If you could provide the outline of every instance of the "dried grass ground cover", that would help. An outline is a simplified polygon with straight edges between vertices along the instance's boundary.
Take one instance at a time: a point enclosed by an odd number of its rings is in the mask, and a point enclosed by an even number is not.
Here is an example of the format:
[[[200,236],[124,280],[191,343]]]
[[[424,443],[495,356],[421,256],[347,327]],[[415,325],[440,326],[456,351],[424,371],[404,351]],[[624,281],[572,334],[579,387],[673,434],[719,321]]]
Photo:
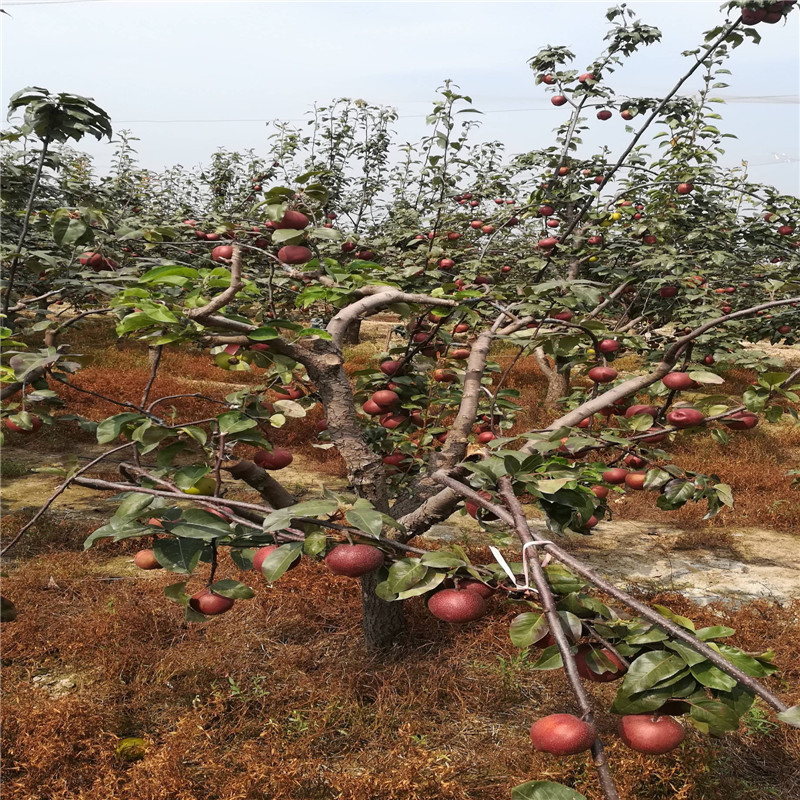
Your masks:
[[[520,608],[493,599],[492,615],[460,630],[432,619],[419,599],[409,602],[410,640],[383,660],[368,656],[361,647],[359,590],[355,582],[330,576],[321,564],[306,563],[217,621],[190,627],[161,592],[176,576],[138,571],[132,566],[133,542],[79,552],[81,540],[101,522],[88,514],[60,518],[54,513],[7,565],[2,589],[20,608],[18,621],[3,626],[4,793],[13,800],[351,800],[486,800],[508,796],[509,787],[534,777],[562,781],[595,800],[600,796],[588,761],[580,756],[558,759],[533,753],[526,730],[538,716],[575,709],[562,674],[532,672],[508,640],[508,623]],[[615,687],[591,685],[623,800],[763,800],[800,796],[800,735],[774,723],[758,704],[739,732],[717,741],[691,734],[677,754],[645,758],[625,749],[614,736],[615,718],[607,713]],[[796,530],[800,504],[785,472],[797,459],[800,435],[796,427],[763,425],[722,448],[699,436],[681,436],[673,449],[679,464],[721,474],[736,491],[736,509],[704,523],[701,508],[666,515],[656,510],[650,493],[634,493],[617,506],[621,518],[671,522],[691,530],[688,546],[725,547],[727,526],[759,524],[781,530]],[[774,647],[781,672],[769,684],[789,703],[800,701],[800,601],[782,608],[758,602],[734,612],[711,606],[696,608],[678,594],[653,598],[705,624],[728,624],[737,629],[736,644],[752,652]],[[118,396],[139,395],[147,377],[146,351],[134,343],[118,348],[94,326],[85,326],[73,351],[87,353],[94,361],[74,377],[78,385]],[[223,398],[234,385],[261,381],[261,375],[223,372],[205,352],[172,354],[154,390],[163,394],[192,391]],[[314,449],[310,422],[298,419],[276,433],[274,444],[291,447],[318,472],[337,477],[344,471],[336,453]],[[520,391],[524,427],[546,420],[541,404],[546,384],[530,358],[509,384]],[[61,425],[25,440],[25,446],[44,458],[92,446],[89,436]],[[73,411],[98,420],[119,410],[90,396],[64,390]],[[364,368],[385,345],[386,325],[348,355],[349,369]],[[142,736],[147,745],[144,759],[129,763],[114,753],[121,739]],[[175,402],[178,419],[205,413],[200,400]],[[29,515],[25,511],[6,517],[3,536],[11,536]],[[224,575],[261,583],[253,574],[242,576],[227,559]],[[18,471],[4,462],[3,473],[13,479]],[[475,560],[488,560],[488,551],[474,550]]]
[[[418,600],[408,603],[411,621],[410,642],[382,660],[368,656],[359,643],[359,590],[356,582],[330,576],[321,564],[303,564],[270,589],[262,585],[253,601],[239,603],[229,615],[200,627],[187,625],[160,592],[175,577],[161,574],[134,575],[132,542],[85,554],[52,550],[15,566],[4,584],[22,612],[16,622],[3,626],[5,796],[17,800],[129,800],[226,800],[260,798],[363,800],[507,797],[511,785],[538,776],[566,782],[592,799],[599,797],[591,768],[582,756],[561,759],[532,753],[526,730],[539,715],[575,709],[561,673],[530,672],[508,640],[508,623],[519,608],[495,599],[490,617],[460,629],[435,621]],[[716,741],[690,734],[678,754],[644,758],[624,748],[613,734],[615,718],[604,712],[614,694],[613,686],[590,686],[600,712],[599,728],[608,738],[612,763],[625,800],[711,800],[789,798],[800,792],[800,735],[770,721],[757,707],[739,732]],[[799,603],[782,609],[758,602],[732,615],[714,607],[697,608],[675,595],[654,597],[703,624],[729,624],[737,629],[737,643],[750,651],[775,646],[781,674],[770,682],[789,702],[800,699]],[[144,760],[128,763],[114,754],[120,739],[142,736],[148,744]],[[56,699],[35,676],[67,676],[77,688]],[[224,563],[225,574],[238,575],[231,562]]]

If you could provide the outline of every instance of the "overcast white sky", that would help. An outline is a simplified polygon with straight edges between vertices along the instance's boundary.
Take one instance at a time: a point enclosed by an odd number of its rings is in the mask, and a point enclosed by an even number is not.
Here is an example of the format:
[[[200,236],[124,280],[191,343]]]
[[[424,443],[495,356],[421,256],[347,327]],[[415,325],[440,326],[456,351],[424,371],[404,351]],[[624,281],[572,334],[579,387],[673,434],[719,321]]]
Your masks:
[[[424,132],[424,116],[441,81],[451,77],[485,114],[478,138],[503,140],[510,154],[544,146],[568,110],[552,107],[542,87],[536,87],[525,61],[544,45],[566,45],[578,55],[575,68],[584,68],[601,48],[610,0],[519,2],[265,2],[156,0],[0,0],[0,6],[13,16],[2,15],[2,102],[23,86],[34,85],[91,96],[111,115],[115,129],[130,128],[141,140],[137,146],[143,166],[157,168],[179,162],[189,167],[206,159],[219,146],[234,149],[263,146],[267,119],[300,119],[313,102],[348,96],[397,107],[401,117],[396,126],[400,140],[416,140]],[[729,104],[721,107],[723,129],[740,137],[727,143],[726,164],[749,160],[753,179],[775,184],[784,192],[800,195],[800,14],[793,12],[787,24],[757,26],[765,40],[761,46],[741,45],[730,60]],[[690,62],[679,54],[702,43],[702,32],[721,21],[720,1],[632,0],[628,5],[665,34],[662,43],[642,51],[611,79],[617,94],[656,96],[665,94]],[[618,117],[595,125],[587,147],[606,143],[618,152],[625,142],[624,124]],[[107,165],[112,146],[85,140],[80,146],[95,155],[100,166]],[[688,93],[698,88],[697,80],[683,89]]]

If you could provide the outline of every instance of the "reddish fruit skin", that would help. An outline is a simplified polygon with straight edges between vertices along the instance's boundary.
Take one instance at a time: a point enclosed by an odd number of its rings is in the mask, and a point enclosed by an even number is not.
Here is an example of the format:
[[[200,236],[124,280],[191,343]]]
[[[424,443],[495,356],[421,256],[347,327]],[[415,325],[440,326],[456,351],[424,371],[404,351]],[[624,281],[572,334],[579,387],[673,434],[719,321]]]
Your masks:
[[[276,400],[296,400],[303,397],[303,390],[297,387],[281,387],[281,391],[276,391]]]
[[[530,738],[536,750],[559,756],[572,755],[589,750],[595,741],[597,734],[594,725],[581,720],[572,714],[552,714],[537,721],[530,727]]]
[[[480,432],[477,437],[477,441],[482,444],[486,444],[492,441],[496,438],[494,434],[490,431]]]
[[[673,390],[684,390],[692,387],[695,383],[688,373],[680,372],[673,372],[666,375],[661,379],[664,385]]]
[[[659,289],[659,296],[664,299],[676,297],[679,291],[678,287],[672,286],[666,286]]]
[[[36,433],[41,428],[42,422],[40,418],[34,415],[30,415],[31,430],[27,430],[19,426],[15,423],[8,419],[6,421],[6,428],[10,431],[26,434]]]
[[[784,235],[784,236],[792,234],[794,230],[793,226],[787,225],[783,225],[778,228],[777,231],[779,235]]]
[[[645,466],[646,466],[647,462],[644,458],[633,454],[629,454],[624,458],[623,462],[627,466],[633,469],[640,469]]]
[[[156,560],[153,549],[144,549],[137,552],[134,557],[134,564],[139,568],[143,570],[163,569],[162,565]]]
[[[455,261],[451,259],[447,258],[441,258],[438,263],[438,267],[443,270],[448,270],[452,269],[455,265]]]
[[[646,414],[654,418],[657,416],[658,411],[654,406],[644,405],[631,405],[625,412],[625,417],[628,418],[641,414]]]
[[[277,544],[262,547],[257,550],[253,558],[253,570],[257,572],[261,572],[262,566],[267,557],[278,548]],[[291,566],[295,566],[296,562]]]
[[[604,339],[599,342],[598,349],[603,353],[607,354],[617,352],[619,349],[620,345],[618,341],[614,339]]]
[[[596,383],[603,384],[611,382],[618,376],[618,372],[612,368],[608,367],[594,367],[588,371],[588,377]]]
[[[779,333],[784,335],[788,334],[792,332],[792,327],[789,325],[782,325],[777,328]]]
[[[630,472],[625,477],[625,483],[628,488],[639,490],[643,489],[646,478],[646,472]]]
[[[468,590],[450,589],[444,589],[431,596],[427,604],[432,615],[445,622],[462,623],[478,620],[486,613],[486,605],[484,599],[476,592]]]
[[[704,357],[702,361],[704,365],[713,365],[715,362],[714,356],[709,354]]]
[[[460,348],[453,350],[450,354],[451,358],[458,360],[464,360],[468,358],[471,351],[467,348]]]
[[[253,459],[257,466],[267,470],[281,470],[293,462],[293,456],[289,451],[281,448],[275,448],[272,452],[261,450],[257,451]]]
[[[604,499],[609,495],[610,489],[604,486],[597,485],[590,488],[593,494],[600,499]]]
[[[545,74],[541,79],[542,82],[549,85],[555,84],[556,80],[554,76],[550,74]]]
[[[646,433],[650,435],[643,436],[640,441],[648,443],[658,443],[664,440],[668,436],[668,432],[664,432],[663,429],[657,428],[649,428]]]
[[[611,682],[620,678],[628,671],[623,663],[610,650],[603,648],[599,652],[617,667],[617,672],[611,672],[595,673],[589,666],[586,659],[588,654],[593,650],[590,646],[585,644],[578,647],[578,651],[575,656],[575,660],[578,673],[583,678],[592,682],[603,683]]]
[[[731,430],[746,430],[754,428],[758,423],[759,419],[757,415],[747,411],[741,411],[720,421]]]
[[[624,482],[629,471],[621,468],[613,468],[602,472],[602,479],[606,482],[612,484],[620,484]]]
[[[223,245],[222,246],[218,246],[212,249],[211,254],[212,260],[219,262],[229,260],[232,258],[233,252],[233,246]]]
[[[679,429],[684,429],[696,426],[702,423],[705,417],[702,411],[691,408],[677,408],[667,414],[666,419],[667,423],[672,426]]]
[[[377,548],[370,545],[360,544],[341,544],[333,548],[327,555],[325,559],[326,564],[333,574],[351,577],[359,577],[377,569],[384,564],[384,553]]]
[[[380,419],[381,424],[384,428],[391,429],[395,429],[407,421],[408,417],[402,414],[387,414]]]
[[[265,343],[255,343],[249,345],[249,349],[259,352],[264,352],[269,351],[269,345]]]
[[[279,260],[288,264],[302,264],[310,261],[313,257],[312,251],[305,247],[294,245],[288,245],[281,248],[277,254]]]
[[[351,252],[355,249],[356,245],[353,241],[345,241],[341,246],[341,250],[346,253]]]
[[[385,374],[390,376],[394,375],[401,366],[401,362],[397,361],[385,361],[380,366],[380,370]]]
[[[374,416],[385,413],[386,409],[382,407],[370,399],[364,403],[362,408],[365,413],[369,415]]]
[[[620,112],[620,116],[624,119],[626,120],[630,120],[633,118],[633,114],[630,110],[626,109]]]
[[[399,467],[403,465],[410,466],[408,456],[401,452],[394,452],[382,458],[382,463],[388,466],[395,467]]]
[[[673,750],[683,741],[685,734],[683,726],[670,716],[663,716],[655,717],[649,714],[623,716],[619,721],[617,728],[621,739],[631,749],[648,754],[662,754]]]
[[[561,106],[567,103],[567,98],[562,95],[556,95],[551,98],[551,103],[555,106]]]
[[[305,228],[309,225],[309,221],[308,217],[300,212],[293,210],[287,210],[279,221],[274,223],[275,230],[288,229],[301,230]]]
[[[487,512],[480,506],[476,503],[468,500],[465,503],[465,507],[469,515],[477,520],[479,513],[484,512],[482,518],[486,520],[494,519],[494,515]],[[489,492],[485,491],[481,491],[479,494],[486,500],[490,500],[491,496]]]
[[[386,389],[374,392],[371,397],[372,402],[382,407],[387,410],[396,405],[400,401],[400,397],[396,392]]]
[[[601,120],[607,120],[612,117],[612,113],[609,109],[604,109],[597,112],[597,118]]]
[[[206,615],[212,616],[221,614],[230,610],[234,604],[234,600],[217,594],[205,589],[192,596],[189,601],[189,605],[193,610]]]
[[[432,376],[435,381],[440,382],[449,383],[454,382],[457,378],[456,374],[448,370],[442,369],[437,369],[433,371]]]
[[[681,195],[686,195],[690,193],[694,188],[693,184],[689,183],[680,183],[676,188],[677,193]]]
[[[561,321],[569,321],[573,318],[573,314],[568,311],[563,311],[552,315],[552,318]]]
[[[591,246],[599,246],[603,244],[603,237],[599,235],[594,235],[587,238],[587,244]]]

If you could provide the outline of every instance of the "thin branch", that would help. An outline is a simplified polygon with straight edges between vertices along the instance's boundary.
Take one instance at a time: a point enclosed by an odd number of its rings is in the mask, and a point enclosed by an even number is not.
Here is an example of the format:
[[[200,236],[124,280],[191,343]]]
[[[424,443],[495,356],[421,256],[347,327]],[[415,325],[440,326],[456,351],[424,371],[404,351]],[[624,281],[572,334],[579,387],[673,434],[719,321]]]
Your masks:
[[[58,497],[74,482],[80,481],[79,476],[83,474],[95,465],[110,455],[114,453],[129,447],[135,444],[134,442],[128,442],[102,454],[89,462],[72,476],[65,480],[39,509],[29,522],[25,524],[11,541],[0,551],[0,555],[5,555],[7,551],[14,547],[22,537],[41,517]]]
[[[553,595],[538,556],[535,539],[531,532],[521,506],[514,493],[511,480],[505,476],[499,479],[500,494],[511,513],[517,535],[523,546],[524,557],[529,567],[551,634],[554,638],[560,652],[567,680],[580,708],[583,719],[590,724],[594,724],[594,715],[589,698],[581,682],[573,652],[562,627]],[[605,797],[609,800],[618,800],[619,796],[610,773],[600,738],[594,740],[591,750],[596,771]],[[530,550],[524,546],[532,544]]]
[[[241,250],[238,244],[234,243],[230,270],[231,276],[230,285],[219,294],[202,307],[186,310],[185,315],[190,319],[205,322],[215,313],[227,305],[244,285],[241,276]]]
[[[669,620],[598,575],[582,562],[552,543],[542,545],[542,549],[567,566],[579,575],[676,639],[681,641],[762,699],[774,709],[780,712],[787,710],[787,705],[760,683],[749,676],[687,630]],[[516,523],[513,516],[502,507],[488,500],[474,490],[443,472],[438,472],[433,477],[440,483],[488,510],[513,529]]]

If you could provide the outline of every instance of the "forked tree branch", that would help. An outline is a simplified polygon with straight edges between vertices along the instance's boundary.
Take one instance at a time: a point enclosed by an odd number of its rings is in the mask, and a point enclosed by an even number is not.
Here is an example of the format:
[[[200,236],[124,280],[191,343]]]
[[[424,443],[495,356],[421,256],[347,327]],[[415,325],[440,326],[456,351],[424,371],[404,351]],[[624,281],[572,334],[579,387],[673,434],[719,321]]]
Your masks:
[[[573,652],[564,632],[552,592],[539,559],[534,538],[509,478],[505,476],[499,480],[500,494],[513,519],[515,530],[523,548],[524,557],[527,563],[552,635],[560,652],[567,680],[580,708],[582,719],[590,724],[594,724],[594,715],[589,698],[581,682]],[[591,747],[594,765],[606,800],[620,800],[609,769],[601,739],[597,737]]]
[[[582,562],[553,543],[541,545],[543,550],[585,579],[676,639],[681,641],[762,699],[776,711],[781,712],[788,710],[787,705],[760,683],[731,663],[708,645],[697,638],[690,632],[658,613],[601,577]],[[442,472],[438,472],[433,477],[440,483],[491,512],[510,527],[516,530],[515,518],[506,509],[487,499],[470,487]]]

